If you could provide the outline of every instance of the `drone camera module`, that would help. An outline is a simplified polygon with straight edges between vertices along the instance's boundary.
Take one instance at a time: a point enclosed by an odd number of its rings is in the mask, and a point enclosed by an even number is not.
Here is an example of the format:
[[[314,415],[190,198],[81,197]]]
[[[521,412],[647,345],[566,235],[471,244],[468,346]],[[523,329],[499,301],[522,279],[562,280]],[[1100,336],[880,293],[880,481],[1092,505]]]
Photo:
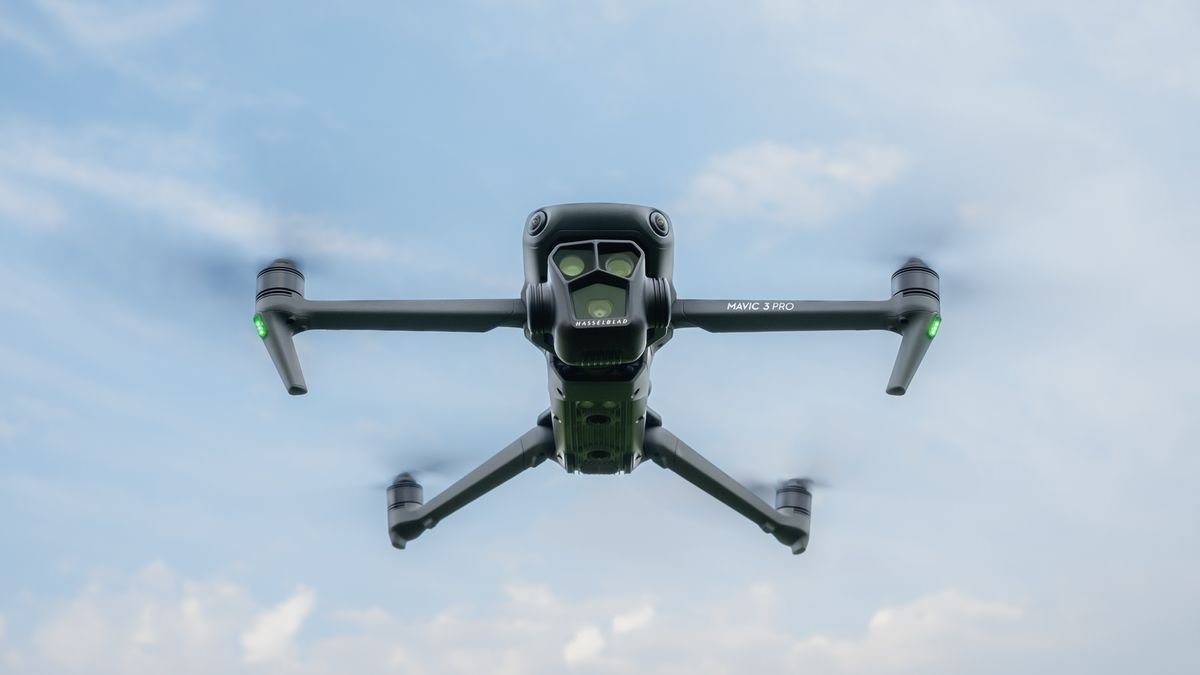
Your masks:
[[[649,327],[644,299],[645,277],[636,273],[644,268],[638,265],[640,250],[631,242],[614,242],[595,240],[560,245],[549,254],[560,274],[551,274],[548,281],[540,284],[549,288],[543,297],[550,297],[554,319],[545,340],[559,360],[570,365],[586,367],[607,367],[636,361],[646,352]],[[606,267],[611,267],[624,274],[615,274]]]

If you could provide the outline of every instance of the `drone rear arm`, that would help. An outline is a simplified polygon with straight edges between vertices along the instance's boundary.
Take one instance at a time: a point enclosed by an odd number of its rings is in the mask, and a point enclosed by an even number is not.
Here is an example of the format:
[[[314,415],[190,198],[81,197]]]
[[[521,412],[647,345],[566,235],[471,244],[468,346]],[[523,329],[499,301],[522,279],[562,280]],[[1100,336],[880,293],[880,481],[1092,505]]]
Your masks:
[[[480,466],[424,504],[416,503],[397,505],[389,504],[388,517],[389,532],[393,546],[403,549],[407,543],[451,514],[529,468],[536,466],[555,452],[554,432],[550,427],[538,425],[510,444]]]
[[[654,462],[678,475],[755,523],[765,532],[769,533],[797,554],[805,551],[809,538],[810,516],[808,510],[789,509],[785,511],[773,508],[748,489],[726,474],[673,434],[661,426],[646,428],[643,452]]]

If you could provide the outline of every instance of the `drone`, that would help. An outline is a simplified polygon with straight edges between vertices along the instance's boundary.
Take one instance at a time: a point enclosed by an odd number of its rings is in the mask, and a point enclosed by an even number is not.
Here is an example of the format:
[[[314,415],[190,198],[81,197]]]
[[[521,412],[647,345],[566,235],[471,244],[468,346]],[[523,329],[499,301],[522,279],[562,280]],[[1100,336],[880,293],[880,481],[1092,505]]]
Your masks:
[[[523,235],[525,278],[520,299],[319,301],[304,298],[304,276],[293,260],[277,259],[258,273],[254,324],[289,394],[302,395],[308,391],[294,344],[294,334],[310,330],[354,330],[486,332],[496,328],[518,328],[546,357],[550,406],[537,417],[534,427],[426,503],[422,487],[411,472],[399,473],[387,489],[388,529],[392,545],[399,550],[455,512],[509,480],[549,459],[573,474],[627,474],[647,460],[668,469],[748,519],[797,554],[806,550],[809,540],[812,498],[810,479],[793,478],[776,485],[774,508],[665,428],[659,415],[648,406],[652,359],[678,329],[698,328],[715,333],[788,331],[889,330],[902,336],[886,394],[904,396],[941,323],[939,275],[919,258],[909,258],[891,277],[891,298],[878,301],[810,301],[678,299],[672,280],[674,231],[667,214],[652,207],[611,203],[577,203],[542,207],[527,217]]]

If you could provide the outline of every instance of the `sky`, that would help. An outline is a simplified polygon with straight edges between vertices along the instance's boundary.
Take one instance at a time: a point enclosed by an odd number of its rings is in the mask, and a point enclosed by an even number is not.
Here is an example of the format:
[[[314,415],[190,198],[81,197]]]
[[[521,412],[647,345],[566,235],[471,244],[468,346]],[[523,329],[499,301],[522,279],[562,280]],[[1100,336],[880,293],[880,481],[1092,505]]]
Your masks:
[[[292,3],[201,0],[13,0],[0,6],[0,521],[0,673],[123,673],[817,673],[1191,673],[1200,606],[1197,452],[1200,362],[1195,356],[1194,263],[1199,244],[1200,9],[1188,2],[625,2]],[[280,254],[301,258],[310,299],[511,298],[521,291],[521,225],[541,205],[587,201],[651,204],[671,215],[676,233],[675,286],[680,298],[886,299],[892,270],[919,254],[941,273],[944,325],[906,397],[883,393],[899,339],[888,333],[711,334],[683,328],[655,358],[651,404],[675,434],[743,481],[813,474],[830,485],[815,492],[811,546],[798,557],[721,504],[653,464],[623,476],[571,476],[549,463],[524,473],[397,552],[388,544],[382,483],[420,457],[450,457],[462,474],[528,430],[548,403],[544,358],[513,328],[478,334],[309,332],[296,339],[310,393],[287,396],[251,324],[255,271]],[[455,477],[428,478],[427,497]]]

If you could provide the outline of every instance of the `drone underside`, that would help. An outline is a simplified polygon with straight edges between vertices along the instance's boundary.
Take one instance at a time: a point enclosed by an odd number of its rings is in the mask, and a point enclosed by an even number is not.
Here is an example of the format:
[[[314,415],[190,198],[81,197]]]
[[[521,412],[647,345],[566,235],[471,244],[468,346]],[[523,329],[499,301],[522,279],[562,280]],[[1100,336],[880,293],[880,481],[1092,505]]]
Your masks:
[[[650,388],[649,370],[655,353],[669,341],[675,329],[697,327],[712,332],[847,330],[890,330],[903,337],[886,393],[903,396],[941,322],[938,274],[914,257],[892,275],[892,297],[883,301],[680,300],[672,284],[674,232],[668,217],[654,208],[619,204],[569,204],[540,208],[528,218],[524,234],[525,282],[520,299],[413,301],[313,301],[304,299],[304,277],[292,261],[277,260],[258,274],[254,322],[289,393],[307,393],[292,337],[303,330],[333,329],[483,332],[499,327],[518,327],[547,358],[550,406],[527,433],[426,503],[419,483],[408,473],[399,474],[388,490],[388,520],[391,543],[399,549],[455,511],[522,472],[550,458],[572,473],[627,473],[647,459],[674,472],[737,511],[798,554],[807,548],[812,497],[805,479],[787,480],[777,488],[774,508],[712,464],[661,425],[661,418],[647,405]]]

